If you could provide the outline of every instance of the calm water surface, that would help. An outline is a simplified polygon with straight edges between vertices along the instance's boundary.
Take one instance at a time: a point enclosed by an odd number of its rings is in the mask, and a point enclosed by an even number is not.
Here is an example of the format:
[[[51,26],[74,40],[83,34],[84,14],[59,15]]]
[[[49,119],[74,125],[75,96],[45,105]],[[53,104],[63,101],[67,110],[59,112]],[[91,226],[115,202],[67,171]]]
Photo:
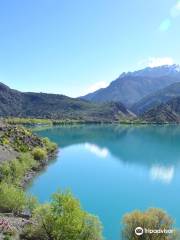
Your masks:
[[[71,189],[73,193],[81,202],[84,209],[99,216],[104,226],[104,234],[107,240],[120,240],[120,235],[121,221],[124,214],[132,211],[136,209],[140,209],[144,210],[150,207],[156,207],[165,209],[176,221],[176,225],[180,228],[180,209],[179,205],[180,201],[180,126],[128,126],[106,125],[80,125],[78,126],[70,126],[36,129],[37,134],[48,137],[59,145],[59,152],[57,158],[48,166],[46,170],[37,176],[26,190],[30,193],[38,197],[41,202],[45,202],[49,200],[52,193],[60,189]]]

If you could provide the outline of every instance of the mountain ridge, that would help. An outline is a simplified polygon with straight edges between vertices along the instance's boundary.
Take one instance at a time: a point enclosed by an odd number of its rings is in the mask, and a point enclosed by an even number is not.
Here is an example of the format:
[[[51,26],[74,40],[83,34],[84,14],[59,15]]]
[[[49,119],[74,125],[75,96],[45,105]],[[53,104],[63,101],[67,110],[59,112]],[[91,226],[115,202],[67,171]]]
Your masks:
[[[126,108],[123,104],[110,102],[111,103],[105,104],[104,103],[98,104],[89,102],[86,100],[71,98],[63,95],[57,94],[39,93],[25,92],[21,92],[10,88],[4,84],[0,82],[0,117],[19,117],[38,118],[61,119],[66,119],[84,121],[116,121],[121,118],[126,117],[133,116]]]
[[[158,67],[152,68],[148,67],[134,72],[122,73],[116,80],[112,81],[108,87],[100,89],[94,92],[92,92],[80,98],[95,102],[103,102],[112,101],[119,102],[123,103],[126,107],[130,107],[144,97],[149,94],[151,94],[156,91],[162,89],[167,86],[171,84],[176,82],[180,82],[180,65],[165,65]]]
[[[146,96],[136,103],[131,107],[131,110],[137,114],[142,114],[152,108],[159,105],[160,104],[168,102],[170,100],[175,97],[179,97],[180,95],[180,82],[176,82],[160,90],[159,90],[152,94]]]
[[[153,108],[146,112],[142,115],[143,120],[145,120],[150,123],[180,123],[180,97],[174,97],[174,98],[167,102],[159,105]]]

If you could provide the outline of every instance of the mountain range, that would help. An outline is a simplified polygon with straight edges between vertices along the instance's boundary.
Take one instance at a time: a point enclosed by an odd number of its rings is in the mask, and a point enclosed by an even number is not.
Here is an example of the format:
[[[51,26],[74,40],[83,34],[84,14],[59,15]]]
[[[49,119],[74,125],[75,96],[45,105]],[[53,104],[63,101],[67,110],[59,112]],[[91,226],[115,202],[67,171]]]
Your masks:
[[[0,117],[48,118],[51,119],[68,120],[66,119],[90,122],[109,122],[130,119],[130,120],[139,119],[149,122],[180,122],[180,65],[166,65],[164,66],[150,68],[150,67],[134,72],[122,73],[119,78],[111,82],[107,88],[100,89],[95,92],[79,98],[71,98],[63,95],[42,93],[22,92],[12,89],[0,82]]]
[[[90,121],[116,121],[122,118],[131,116],[132,115],[126,108],[123,104],[115,102],[103,103],[94,103],[81,99],[76,99],[68,97],[63,95],[42,93],[32,93],[30,92],[26,93],[14,90],[5,85],[0,82],[0,117],[13,117],[44,118],[65,120],[69,119],[71,120]]]
[[[144,113],[150,109],[159,105],[167,102],[173,98],[178,97],[180,97],[180,82],[176,82],[178,83],[174,83],[162,89],[157,91],[152,94],[148,95],[140,100],[131,107],[131,110],[138,115],[140,115]]]
[[[119,78],[109,84],[108,88],[100,89],[95,92],[82,97],[84,99],[89,100],[93,102],[106,102],[113,101],[122,103],[129,109],[139,118],[148,122],[180,122],[180,113],[179,109],[180,103],[180,65],[166,65],[152,68],[149,67],[138,71],[125,73],[121,74]]]
[[[121,74],[116,80],[112,81],[108,87],[101,89],[89,94],[82,97],[84,99],[95,102],[105,102],[112,101],[119,102],[123,103],[126,107],[131,108],[133,104],[139,101],[146,96],[166,87],[176,82],[180,82],[180,66],[176,65],[167,65],[153,68],[149,67],[138,71],[125,73]]]
[[[165,103],[163,103],[149,110],[142,115],[143,120],[146,120],[147,122],[154,123],[180,123],[180,97],[175,97]]]

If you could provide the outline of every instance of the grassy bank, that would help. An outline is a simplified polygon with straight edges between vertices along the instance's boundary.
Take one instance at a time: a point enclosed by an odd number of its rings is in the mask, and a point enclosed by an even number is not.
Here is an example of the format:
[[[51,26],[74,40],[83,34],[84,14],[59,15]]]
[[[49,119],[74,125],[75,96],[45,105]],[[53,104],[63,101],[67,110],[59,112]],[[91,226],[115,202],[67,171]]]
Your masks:
[[[114,121],[89,121],[81,120],[65,119],[61,120],[45,119],[24,118],[23,118],[7,118],[3,120],[8,124],[15,125],[52,125],[52,126],[54,125],[79,124],[97,124],[106,123],[125,124],[148,124],[148,122],[140,119],[134,118],[126,118]]]
[[[23,184],[26,179],[26,175],[30,172],[37,172],[45,165],[48,160],[49,156],[55,153],[57,148],[56,144],[52,143],[49,139],[45,138],[40,138],[32,133],[31,131],[23,127],[16,126],[12,126],[5,124],[1,124],[0,131],[0,140],[1,152],[0,154],[4,154],[3,150],[12,151],[15,153],[14,159],[9,160],[8,157],[2,162],[0,162],[0,212],[4,214],[10,213],[16,216],[23,214],[24,210],[30,214],[34,208],[37,202],[34,198],[26,195],[22,187]]]
[[[23,183],[29,180],[28,174],[30,173],[39,171],[47,162],[50,157],[51,156],[56,153],[57,145],[49,140],[48,138],[41,138],[33,134],[30,130],[20,126],[14,125],[10,125],[6,123],[0,123],[0,149],[2,155],[4,150],[5,149],[16,153],[14,159],[9,160],[8,158],[1,162],[0,163],[0,239],[13,240],[19,239],[28,240],[47,240],[51,239],[58,240],[63,240],[67,239],[76,240],[102,240],[102,228],[99,219],[91,215],[83,210],[78,200],[75,199],[70,192],[58,192],[52,196],[52,200],[47,204],[39,204],[35,198],[26,194],[23,188]]]
[[[65,119],[61,120],[45,119],[29,118],[7,118],[3,120],[8,124],[19,125],[19,124],[28,125],[56,125],[71,124],[86,123],[86,121],[81,120]],[[95,124],[95,121],[94,122]]]
[[[178,124],[175,122],[176,123],[163,122],[159,122],[147,121],[140,118],[134,118],[121,118],[120,120],[112,121],[91,121],[67,119],[60,120],[46,119],[27,118],[7,118],[3,120],[8,124],[13,125],[45,125],[49,126],[64,125],[85,124],[101,124],[105,123],[109,124],[113,124],[132,125],[136,125],[157,124],[161,125],[174,124]]]

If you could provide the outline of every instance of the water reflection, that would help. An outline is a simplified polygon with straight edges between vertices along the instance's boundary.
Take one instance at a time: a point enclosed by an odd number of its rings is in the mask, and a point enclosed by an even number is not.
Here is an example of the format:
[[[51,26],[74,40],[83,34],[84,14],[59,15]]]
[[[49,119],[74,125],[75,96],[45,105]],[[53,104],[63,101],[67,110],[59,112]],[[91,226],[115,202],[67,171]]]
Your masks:
[[[109,152],[107,148],[101,148],[94,144],[85,143],[85,149],[86,149],[97,156],[101,158],[106,158],[108,156]]]
[[[72,126],[59,127],[55,127],[44,130],[40,129],[40,135],[45,136],[49,136],[51,139],[59,144],[60,148],[64,148],[72,145],[79,144],[85,144],[86,148],[102,157],[106,157],[108,153],[109,153],[121,161],[126,162],[129,164],[134,163],[140,165],[152,167],[152,166],[157,165],[165,167],[179,164],[180,156],[180,127],[175,125],[155,126],[148,126],[110,125],[70,125]]]
[[[34,180],[28,191],[39,198],[43,202],[49,200],[50,195],[56,191],[59,187],[63,190],[67,189],[71,189],[73,193],[81,202],[83,207],[88,211],[99,216],[104,226],[106,239],[111,240],[115,240],[119,239],[120,223],[123,215],[136,209],[144,210],[151,207],[157,207],[165,210],[175,219],[178,226],[180,226],[180,210],[179,206],[180,198],[179,190],[180,176],[180,170],[179,166],[180,160],[180,127],[173,125],[159,126],[101,125],[70,125],[72,126],[56,127],[45,129],[36,129],[39,135],[48,137],[59,145],[60,151],[55,162],[51,165],[39,176]]]
[[[152,166],[152,168],[150,170],[150,176],[152,180],[156,180],[160,181],[164,183],[169,183],[173,180],[174,174],[174,170],[175,172],[174,166],[169,167],[159,166]]]

